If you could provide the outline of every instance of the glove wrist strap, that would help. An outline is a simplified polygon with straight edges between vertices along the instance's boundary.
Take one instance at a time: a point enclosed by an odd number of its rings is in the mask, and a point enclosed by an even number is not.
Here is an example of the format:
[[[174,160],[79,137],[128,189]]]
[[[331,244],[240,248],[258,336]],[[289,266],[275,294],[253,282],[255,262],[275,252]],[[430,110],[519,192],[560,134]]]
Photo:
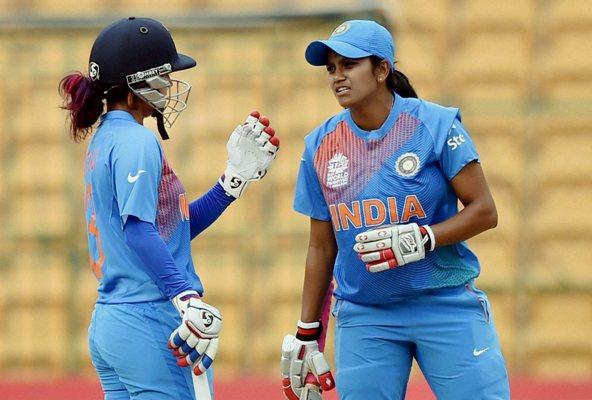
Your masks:
[[[231,196],[237,199],[240,197],[250,182],[250,181],[244,179],[238,175],[233,173],[227,169],[224,174],[220,177],[219,182],[225,191],[228,196]]]
[[[425,235],[423,241],[422,239],[422,244],[423,244],[426,251],[432,251],[435,249],[436,245],[436,241],[435,236],[432,230],[429,226],[430,225],[423,225],[421,228],[425,231]]]
[[[198,292],[194,290],[188,290],[182,292],[178,294],[171,300],[173,304],[179,313],[183,314],[186,308],[186,304],[191,298],[195,298],[199,299],[201,298]]]
[[[318,340],[323,330],[323,327],[321,321],[318,321],[306,323],[300,320],[299,320],[297,324],[297,328],[296,338],[302,341],[311,341]]]

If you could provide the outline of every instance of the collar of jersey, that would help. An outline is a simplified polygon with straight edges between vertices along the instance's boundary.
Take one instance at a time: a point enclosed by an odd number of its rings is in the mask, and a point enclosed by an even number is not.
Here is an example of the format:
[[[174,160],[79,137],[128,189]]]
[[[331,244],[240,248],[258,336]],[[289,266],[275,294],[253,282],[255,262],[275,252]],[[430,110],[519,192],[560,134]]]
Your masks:
[[[117,119],[121,119],[137,123],[137,122],[133,116],[128,112],[123,110],[112,110],[103,115],[101,119],[101,122],[109,120]]]
[[[394,93],[394,102],[389,115],[380,128],[376,130],[368,131],[361,129],[354,121],[349,110],[346,111],[346,118],[351,128],[356,135],[367,141],[381,139],[389,132],[396,120],[398,115],[403,107],[404,98],[400,97],[398,94]]]

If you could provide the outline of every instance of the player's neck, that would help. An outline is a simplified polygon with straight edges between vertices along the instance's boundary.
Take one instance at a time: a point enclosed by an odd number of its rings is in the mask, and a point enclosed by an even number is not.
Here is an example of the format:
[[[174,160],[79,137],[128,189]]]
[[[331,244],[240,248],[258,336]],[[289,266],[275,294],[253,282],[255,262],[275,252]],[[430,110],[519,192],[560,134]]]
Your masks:
[[[125,111],[132,115],[133,118],[141,125],[143,125],[143,123],[145,116],[143,110],[139,108],[132,109],[122,104],[114,104],[108,106],[107,111],[120,110]]]
[[[390,91],[382,90],[377,94],[363,101],[359,106],[354,106],[350,107],[351,117],[358,127],[366,131],[370,131],[379,129],[389,116],[394,101],[394,97]]]

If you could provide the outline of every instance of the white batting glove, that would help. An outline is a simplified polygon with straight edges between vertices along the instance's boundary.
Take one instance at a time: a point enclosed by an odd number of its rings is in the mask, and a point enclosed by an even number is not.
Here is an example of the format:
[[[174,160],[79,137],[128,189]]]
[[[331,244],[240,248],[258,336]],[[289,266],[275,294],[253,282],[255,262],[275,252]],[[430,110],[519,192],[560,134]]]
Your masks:
[[[428,225],[419,226],[415,223],[411,223],[404,225],[398,225],[375,228],[359,234],[355,237],[356,243],[354,246],[354,250],[359,253],[359,257],[366,265],[368,272],[379,272],[395,268],[406,264],[424,259],[426,252],[434,250],[436,244],[434,235],[431,229]]]
[[[228,160],[226,169],[219,181],[228,195],[239,198],[250,182],[264,178],[279,148],[279,138],[275,135],[275,131],[269,124],[269,118],[260,116],[259,112],[254,111],[247,118],[244,124],[237,127],[231,135],[227,144]]]
[[[299,321],[297,336],[289,335],[285,336],[282,344],[281,361],[282,385],[285,398],[289,400],[322,400],[321,391],[335,388],[335,382],[328,363],[323,353],[319,351],[317,339],[322,329],[320,322],[306,323]]]
[[[216,355],[218,348],[219,335],[222,325],[222,319],[219,311],[214,307],[203,302],[196,291],[186,291],[176,296],[172,301],[182,317],[182,321],[178,328],[173,331],[169,339],[168,345],[177,359],[178,365],[183,367],[191,366],[195,375],[201,375],[210,367]]]

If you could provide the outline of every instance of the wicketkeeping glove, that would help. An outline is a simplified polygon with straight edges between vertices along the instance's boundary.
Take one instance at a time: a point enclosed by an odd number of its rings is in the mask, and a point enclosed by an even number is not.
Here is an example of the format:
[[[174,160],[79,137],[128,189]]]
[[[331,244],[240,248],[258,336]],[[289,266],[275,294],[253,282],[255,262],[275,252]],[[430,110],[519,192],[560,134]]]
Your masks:
[[[306,323],[299,321],[297,335],[286,335],[282,343],[281,366],[283,393],[287,400],[322,400],[321,391],[335,388],[335,382],[324,354],[320,352],[317,340],[321,333],[322,329],[320,322]]]
[[[195,375],[201,375],[210,367],[216,355],[218,348],[218,338],[222,325],[222,319],[219,310],[203,302],[196,291],[186,291],[176,296],[172,301],[182,317],[182,321],[179,327],[173,331],[169,339],[168,345],[177,359],[178,365],[182,367],[191,366]]]
[[[254,111],[247,118],[244,124],[237,127],[231,135],[227,144],[228,160],[226,169],[219,181],[228,195],[239,198],[250,182],[259,180],[265,176],[279,148],[279,139],[275,134],[274,129],[269,125],[269,118],[260,116],[259,112]]]
[[[434,250],[436,244],[434,235],[431,229],[428,225],[419,226],[415,223],[403,225],[398,225],[375,228],[359,234],[355,237],[356,243],[353,249],[358,252],[361,260],[366,263],[366,267],[369,272],[379,272],[395,268],[412,262],[421,260],[425,258],[426,251],[430,251]]]

